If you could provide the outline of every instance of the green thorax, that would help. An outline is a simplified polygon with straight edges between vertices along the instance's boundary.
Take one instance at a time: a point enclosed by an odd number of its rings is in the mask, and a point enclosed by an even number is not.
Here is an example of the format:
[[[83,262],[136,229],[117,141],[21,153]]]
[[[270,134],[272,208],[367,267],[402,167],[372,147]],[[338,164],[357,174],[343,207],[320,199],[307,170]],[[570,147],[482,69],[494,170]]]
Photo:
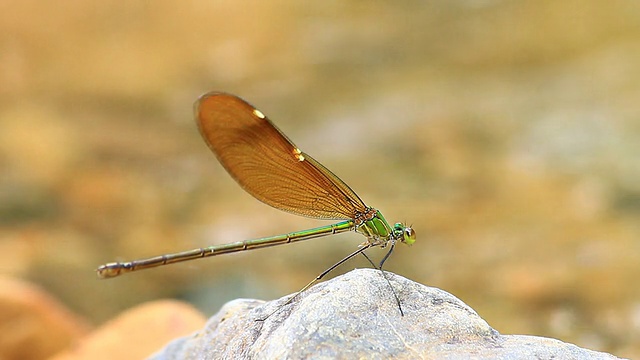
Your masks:
[[[381,239],[388,239],[393,232],[393,230],[381,213],[377,210],[375,210],[375,214],[369,219],[364,219],[361,225],[356,228],[356,231],[362,234],[368,238]]]
[[[362,216],[359,220],[360,224],[356,226],[356,231],[362,234],[368,238],[370,242],[382,245],[388,241],[392,241],[394,242],[398,240],[408,245],[412,245],[416,241],[415,232],[411,227],[401,223],[396,223],[392,228],[380,212],[375,209],[369,208],[369,211]]]

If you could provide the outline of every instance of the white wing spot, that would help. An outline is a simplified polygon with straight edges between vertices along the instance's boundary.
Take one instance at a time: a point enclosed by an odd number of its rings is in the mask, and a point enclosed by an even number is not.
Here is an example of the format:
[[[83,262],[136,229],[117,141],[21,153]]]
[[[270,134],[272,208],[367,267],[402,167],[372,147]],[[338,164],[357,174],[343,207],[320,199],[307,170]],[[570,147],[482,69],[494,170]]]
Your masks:
[[[265,117],[265,115],[257,109],[253,109],[253,111],[254,115],[258,117],[259,118],[264,119]]]
[[[294,148],[293,153],[297,160],[301,162],[305,160],[305,158],[302,154],[300,150],[298,148]]]

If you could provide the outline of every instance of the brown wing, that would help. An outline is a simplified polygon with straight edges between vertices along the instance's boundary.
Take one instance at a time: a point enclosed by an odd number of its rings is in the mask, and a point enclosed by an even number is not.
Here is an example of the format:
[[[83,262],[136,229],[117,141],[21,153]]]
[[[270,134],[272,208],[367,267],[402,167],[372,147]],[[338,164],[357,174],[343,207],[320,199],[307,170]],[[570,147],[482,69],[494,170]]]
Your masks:
[[[201,133],[208,145],[228,172],[246,191],[259,200],[273,207],[296,214],[315,218],[332,219],[353,219],[356,213],[365,211],[366,207],[360,198],[341,180],[317,161],[301,151],[267,118],[250,104],[235,96],[223,93],[209,93],[201,97],[195,105],[196,119]]]

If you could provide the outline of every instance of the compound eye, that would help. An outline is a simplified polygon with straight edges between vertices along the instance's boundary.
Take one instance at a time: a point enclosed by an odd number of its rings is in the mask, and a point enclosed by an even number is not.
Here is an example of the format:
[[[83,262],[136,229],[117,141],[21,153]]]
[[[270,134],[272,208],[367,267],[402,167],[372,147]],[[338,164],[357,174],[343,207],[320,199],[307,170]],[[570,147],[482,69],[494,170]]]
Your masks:
[[[410,227],[405,227],[403,233],[403,242],[409,245],[412,245],[416,240],[416,235],[414,230]]]

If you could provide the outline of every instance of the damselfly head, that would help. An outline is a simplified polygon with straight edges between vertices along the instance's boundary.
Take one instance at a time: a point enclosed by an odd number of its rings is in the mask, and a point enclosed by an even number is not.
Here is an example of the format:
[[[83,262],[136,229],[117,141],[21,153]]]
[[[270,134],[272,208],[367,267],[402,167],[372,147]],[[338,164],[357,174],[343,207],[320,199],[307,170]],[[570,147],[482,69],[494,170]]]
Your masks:
[[[411,227],[406,225],[402,223],[396,223],[394,226],[394,232],[399,239],[404,243],[408,245],[412,245],[416,240],[416,236],[415,232]]]

